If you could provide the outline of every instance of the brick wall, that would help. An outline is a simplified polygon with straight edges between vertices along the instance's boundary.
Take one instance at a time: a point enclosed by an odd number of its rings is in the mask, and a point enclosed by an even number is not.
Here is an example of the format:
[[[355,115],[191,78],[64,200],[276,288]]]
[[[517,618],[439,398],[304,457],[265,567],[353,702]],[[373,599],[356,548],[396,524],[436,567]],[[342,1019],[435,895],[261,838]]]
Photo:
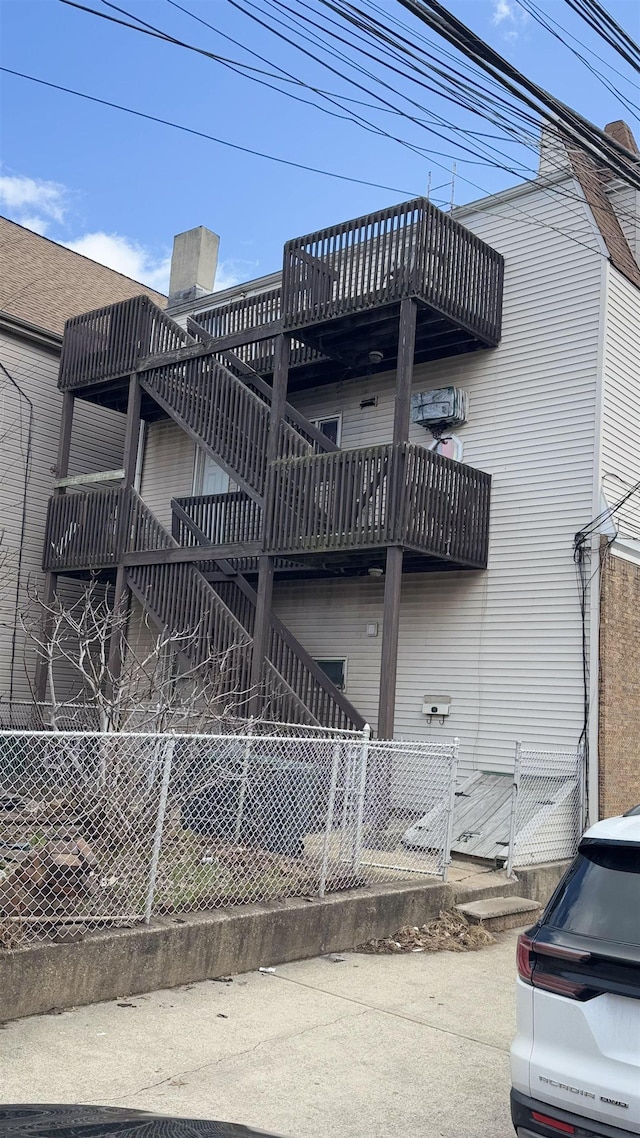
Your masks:
[[[602,577],[600,627],[599,740],[599,795],[600,817],[617,815],[640,802],[640,567],[619,557],[608,554],[605,560]]]

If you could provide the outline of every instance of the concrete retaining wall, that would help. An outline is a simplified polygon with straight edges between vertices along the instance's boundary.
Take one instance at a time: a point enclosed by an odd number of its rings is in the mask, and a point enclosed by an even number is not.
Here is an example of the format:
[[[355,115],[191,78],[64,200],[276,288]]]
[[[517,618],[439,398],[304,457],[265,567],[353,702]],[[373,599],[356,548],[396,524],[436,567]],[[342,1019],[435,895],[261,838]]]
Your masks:
[[[421,925],[458,902],[457,889],[444,883],[406,884],[399,886],[380,886],[332,895],[322,900],[305,901],[300,899],[157,920],[150,926],[95,932],[79,943],[45,944],[0,953],[0,1022],[27,1016],[246,971],[351,948],[371,938],[387,936],[406,924]],[[518,891],[541,901],[551,893],[567,863],[518,872]],[[493,885],[494,895],[504,893],[506,881]]]

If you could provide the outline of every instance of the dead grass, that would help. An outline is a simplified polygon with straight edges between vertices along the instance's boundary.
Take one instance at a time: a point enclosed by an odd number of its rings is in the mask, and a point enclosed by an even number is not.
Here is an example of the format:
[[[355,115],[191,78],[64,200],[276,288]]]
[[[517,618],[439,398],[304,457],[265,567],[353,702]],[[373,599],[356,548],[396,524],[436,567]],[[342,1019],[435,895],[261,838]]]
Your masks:
[[[471,925],[464,916],[454,911],[442,911],[439,916],[421,927],[413,926],[404,926],[392,936],[373,940],[358,946],[355,951],[370,954],[388,954],[447,951],[455,952],[474,951],[495,943],[497,938],[481,925]]]

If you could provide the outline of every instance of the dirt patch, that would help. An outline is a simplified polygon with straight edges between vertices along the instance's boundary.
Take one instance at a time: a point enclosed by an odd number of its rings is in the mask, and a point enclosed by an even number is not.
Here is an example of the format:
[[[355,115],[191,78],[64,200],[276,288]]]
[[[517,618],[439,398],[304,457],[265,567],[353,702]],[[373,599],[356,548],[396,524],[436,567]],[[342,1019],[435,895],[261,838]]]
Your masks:
[[[471,925],[461,914],[451,911],[442,911],[439,916],[421,927],[415,926],[404,926],[393,935],[382,939],[375,939],[356,947],[355,951],[370,954],[387,954],[450,951],[455,952],[474,951],[495,943],[497,938],[481,925]]]

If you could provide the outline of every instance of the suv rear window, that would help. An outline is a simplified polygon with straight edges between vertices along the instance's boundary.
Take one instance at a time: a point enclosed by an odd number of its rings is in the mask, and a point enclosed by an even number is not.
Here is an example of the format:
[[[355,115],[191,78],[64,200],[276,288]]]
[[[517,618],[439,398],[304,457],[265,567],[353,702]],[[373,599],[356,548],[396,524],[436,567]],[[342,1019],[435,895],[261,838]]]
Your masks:
[[[583,844],[562,889],[546,912],[544,923],[555,928],[612,942],[617,942],[640,946],[640,847],[593,842]]]

